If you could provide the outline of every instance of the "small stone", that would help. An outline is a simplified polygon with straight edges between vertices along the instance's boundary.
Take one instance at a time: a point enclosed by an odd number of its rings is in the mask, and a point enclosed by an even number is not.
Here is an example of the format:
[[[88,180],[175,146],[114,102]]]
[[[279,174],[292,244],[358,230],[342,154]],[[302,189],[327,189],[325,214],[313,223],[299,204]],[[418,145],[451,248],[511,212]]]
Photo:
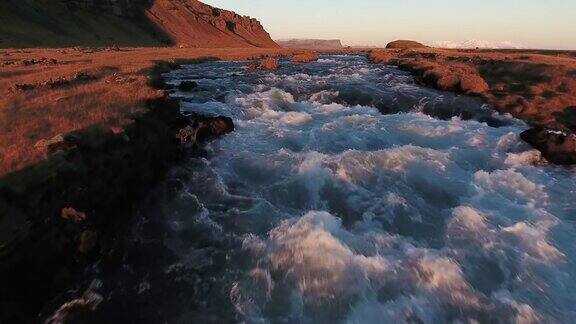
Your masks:
[[[59,134],[50,139],[43,139],[37,142],[34,146],[36,148],[41,151],[45,151],[47,150],[49,146],[56,144],[62,143],[65,141],[63,135]]]
[[[76,146],[72,143],[68,142],[63,135],[60,134],[50,139],[44,139],[37,142],[34,146],[39,151],[50,155],[59,151],[65,151]]]
[[[97,242],[97,237],[98,237],[96,232],[92,230],[86,230],[81,234],[78,247],[78,251],[81,253],[85,254],[89,252],[96,246]]]
[[[190,142],[194,142],[196,141],[196,137],[197,129],[194,128],[190,126],[187,126],[179,131],[176,137],[181,140],[181,144],[185,144]]]
[[[198,86],[196,82],[192,81],[182,81],[178,87],[179,90],[185,92],[189,92],[193,90]]]
[[[72,221],[76,223],[78,223],[83,222],[86,218],[86,214],[75,209],[71,207],[67,207],[62,209],[61,216],[64,219]]]

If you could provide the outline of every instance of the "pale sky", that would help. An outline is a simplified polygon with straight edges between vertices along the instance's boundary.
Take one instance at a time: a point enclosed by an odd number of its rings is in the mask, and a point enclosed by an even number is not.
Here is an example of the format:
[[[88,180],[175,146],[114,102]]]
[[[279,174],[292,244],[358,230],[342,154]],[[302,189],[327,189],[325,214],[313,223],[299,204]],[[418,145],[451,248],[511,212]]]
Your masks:
[[[394,39],[411,39],[424,42],[431,41],[464,41],[474,39],[495,42],[509,41],[533,48],[576,49],[576,0],[382,0],[204,0],[205,3],[259,19],[274,39],[297,38],[340,39],[347,45],[365,45],[382,46]]]

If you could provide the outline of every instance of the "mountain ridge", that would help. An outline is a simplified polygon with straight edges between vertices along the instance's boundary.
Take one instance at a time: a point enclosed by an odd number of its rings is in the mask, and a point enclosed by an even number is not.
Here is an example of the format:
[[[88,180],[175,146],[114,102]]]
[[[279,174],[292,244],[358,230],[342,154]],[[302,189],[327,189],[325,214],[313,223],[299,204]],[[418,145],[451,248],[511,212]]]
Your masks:
[[[0,5],[0,44],[0,48],[21,47],[109,46],[113,45],[124,46],[159,46],[174,45],[188,47],[222,48],[227,47],[267,47],[272,48],[279,47],[272,39],[258,20],[247,16],[241,16],[232,11],[213,7],[196,0],[30,0],[5,0]]]

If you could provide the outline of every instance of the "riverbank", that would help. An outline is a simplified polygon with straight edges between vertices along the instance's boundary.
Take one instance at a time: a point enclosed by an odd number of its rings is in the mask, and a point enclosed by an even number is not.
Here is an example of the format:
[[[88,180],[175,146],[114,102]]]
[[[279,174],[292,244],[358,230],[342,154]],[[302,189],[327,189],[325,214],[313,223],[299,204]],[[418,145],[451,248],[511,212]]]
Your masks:
[[[295,50],[269,49],[207,49],[177,48],[68,48],[60,49],[0,50],[0,105],[1,109],[0,128],[3,132],[0,141],[0,176],[32,165],[44,159],[46,153],[34,146],[41,140],[50,140],[55,136],[79,130],[92,125],[101,125],[117,132],[131,123],[130,115],[146,112],[146,101],[162,98],[165,91],[156,88],[158,79],[148,77],[158,62],[178,62],[220,59],[225,60],[239,60],[290,54]]]
[[[476,96],[493,106],[495,110],[503,114],[508,113],[535,128],[531,132],[523,133],[523,139],[542,152],[551,163],[571,165],[576,163],[576,139],[574,135],[576,128],[576,52],[562,51],[523,51],[501,50],[497,51],[477,50],[445,50],[429,48],[418,49],[382,50],[373,50],[370,55],[371,60],[377,63],[392,64],[413,74],[419,83],[442,90]]]
[[[280,53],[266,50],[211,50],[212,56],[201,50],[169,50],[64,49],[30,51],[26,50],[4,51],[1,86],[4,91],[2,99],[2,176],[0,183],[0,284],[3,288],[0,297],[1,322],[33,322],[38,314],[53,310],[47,302],[65,298],[66,291],[77,289],[78,277],[87,265],[98,262],[105,268],[121,261],[125,234],[125,224],[129,222],[133,206],[184,154],[182,142],[190,141],[188,134],[201,141],[230,130],[227,120],[208,120],[181,116],[179,102],[168,97],[161,74],[179,66],[176,62],[190,62],[218,59],[245,59]],[[175,51],[183,56],[174,56]]]
[[[146,101],[163,97],[164,91],[150,86],[162,86],[161,81],[147,78],[157,62],[179,62],[216,59],[229,60],[255,59],[266,56],[278,56],[306,52],[301,49],[207,49],[182,48],[69,48],[53,49],[0,50],[0,130],[0,176],[32,165],[46,158],[41,143],[57,136],[93,125],[102,125],[117,132],[132,122],[128,116],[146,111]],[[574,129],[574,107],[576,103],[576,58],[572,52],[442,50],[426,48],[406,50],[372,50],[370,56],[373,62],[395,64],[413,73],[423,84],[445,90],[477,95],[503,113],[510,113],[532,125],[568,131]],[[338,49],[339,53],[362,53],[363,49]]]

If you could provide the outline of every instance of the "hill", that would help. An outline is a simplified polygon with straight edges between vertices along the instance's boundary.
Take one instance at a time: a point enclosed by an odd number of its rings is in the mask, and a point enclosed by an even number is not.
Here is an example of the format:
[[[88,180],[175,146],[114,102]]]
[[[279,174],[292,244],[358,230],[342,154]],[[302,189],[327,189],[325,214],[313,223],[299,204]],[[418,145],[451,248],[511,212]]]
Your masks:
[[[427,46],[418,42],[409,40],[397,40],[387,44],[386,48],[391,49],[399,49],[418,48],[426,48]]]
[[[0,4],[0,48],[23,47],[109,46],[113,45],[124,46],[153,46],[174,45],[211,48],[226,47],[278,47],[265,30],[258,20],[229,11],[213,7],[196,0],[3,0]]]

